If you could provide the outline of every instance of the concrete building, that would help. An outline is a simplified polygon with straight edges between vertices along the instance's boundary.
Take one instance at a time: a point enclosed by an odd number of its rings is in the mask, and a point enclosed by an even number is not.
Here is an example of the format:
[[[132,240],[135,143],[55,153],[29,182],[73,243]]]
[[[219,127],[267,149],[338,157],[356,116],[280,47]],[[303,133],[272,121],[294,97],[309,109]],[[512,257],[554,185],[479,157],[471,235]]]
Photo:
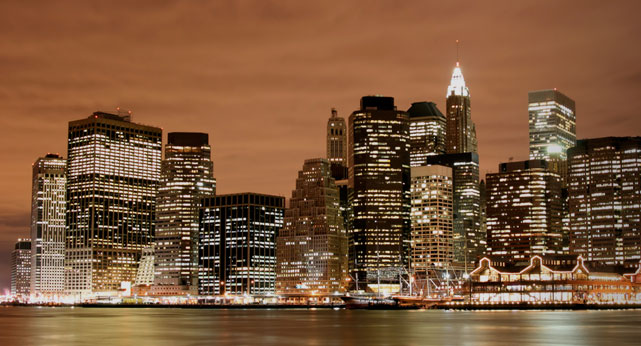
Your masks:
[[[156,204],[155,245],[155,276],[153,294],[174,295],[198,294],[198,254],[199,214],[201,198],[215,195],[216,182],[213,175],[214,166],[211,157],[211,149],[208,139],[208,134],[204,133],[175,132],[169,133],[161,168],[160,184]]]
[[[64,277],[66,206],[66,160],[56,154],[48,154],[40,158],[33,164],[32,185],[31,228],[31,276],[30,283],[32,295],[48,296],[64,294]]]
[[[427,158],[426,165],[439,165],[451,167],[453,177],[453,232],[454,254],[454,266],[466,272],[474,266],[479,258],[485,254],[486,246],[486,236],[480,223],[481,218],[480,210],[479,162],[477,153],[467,152],[469,153],[450,154],[431,156]]]
[[[413,273],[426,273],[433,269],[445,269],[451,267],[454,257],[453,228],[453,183],[452,168],[433,164],[432,166],[411,167],[411,224],[412,230],[411,245],[411,268]]]
[[[122,282],[134,283],[143,248],[150,246],[153,241],[156,197],[160,176],[162,129],[131,122],[131,113],[113,114],[96,112],[87,118],[70,122],[68,136],[67,224],[66,229],[65,292],[83,299],[87,295],[117,294]]]
[[[330,164],[325,158],[306,160],[296,180],[296,187],[289,202],[289,208],[285,211],[284,224],[277,238],[277,255],[276,292],[280,294],[330,294],[345,290],[347,282],[347,238],[340,209],[339,192],[331,175]]]
[[[253,193],[241,193],[237,194],[220,195],[203,199],[200,214],[199,249],[199,295],[218,295],[269,294],[275,292],[276,267],[276,237],[283,224],[285,201],[284,197]]]
[[[558,174],[549,170],[546,160],[530,160],[526,161],[503,163],[499,165],[499,172],[487,174],[487,240],[488,254],[494,256],[503,258],[507,261],[527,260],[533,255],[562,254],[562,224],[561,179]]]

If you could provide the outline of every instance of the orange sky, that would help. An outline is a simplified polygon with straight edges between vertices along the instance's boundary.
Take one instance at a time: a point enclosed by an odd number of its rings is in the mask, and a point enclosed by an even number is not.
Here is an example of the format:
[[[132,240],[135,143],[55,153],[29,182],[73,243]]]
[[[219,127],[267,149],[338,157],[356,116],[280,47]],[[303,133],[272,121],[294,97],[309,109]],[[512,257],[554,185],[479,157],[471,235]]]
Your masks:
[[[360,97],[369,94],[394,95],[399,109],[407,109],[412,101],[435,101],[443,111],[447,86],[456,57],[455,40],[461,39],[461,65],[472,96],[472,116],[477,126],[482,173],[494,171],[500,161],[526,159],[528,150],[527,91],[555,87],[577,101],[577,136],[640,135],[641,83],[641,22],[638,18],[641,1],[476,1],[468,3],[451,1],[313,1],[217,1],[215,6],[204,1],[136,1],[136,5],[115,1],[0,2],[0,259],[0,291],[9,286],[9,254],[15,238],[28,235],[32,162],[49,151],[66,155],[67,121],[84,118],[96,110],[113,111],[118,106],[134,111],[134,121],[162,127],[166,131],[198,131],[209,132],[219,193],[255,191],[289,196],[304,159],[325,155],[325,126],[332,106],[345,118],[358,107]]]

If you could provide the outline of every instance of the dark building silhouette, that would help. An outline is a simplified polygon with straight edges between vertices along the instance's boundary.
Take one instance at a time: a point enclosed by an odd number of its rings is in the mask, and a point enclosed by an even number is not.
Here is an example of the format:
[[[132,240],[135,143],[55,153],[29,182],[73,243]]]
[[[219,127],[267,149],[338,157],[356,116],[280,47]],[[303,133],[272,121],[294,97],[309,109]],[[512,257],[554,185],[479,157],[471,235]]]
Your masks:
[[[199,253],[199,295],[240,294],[268,294],[275,292],[276,266],[276,237],[283,224],[285,201],[284,197],[252,193],[239,193],[203,198],[200,212]]]
[[[349,183],[352,214],[350,229],[350,268],[355,278],[368,281],[372,286],[384,277],[384,281],[393,280],[398,284],[398,271],[407,267],[409,258],[410,224],[410,201],[409,118],[406,112],[396,110],[393,97],[366,96],[361,99],[361,108],[352,113],[349,119]]]
[[[445,154],[446,150],[446,118],[440,111],[433,102],[414,102],[408,110],[410,121],[410,162],[412,167],[422,166],[427,156]]]
[[[570,231],[570,251],[597,265],[636,267],[641,257],[641,137],[606,137],[600,138],[579,140],[576,146],[568,150],[568,183]]]
[[[562,221],[561,178],[557,173],[550,171],[545,160],[530,160],[526,161],[503,163],[499,165],[499,172],[487,174],[487,238],[488,254],[499,257],[512,262],[527,260],[533,255],[562,254]]]

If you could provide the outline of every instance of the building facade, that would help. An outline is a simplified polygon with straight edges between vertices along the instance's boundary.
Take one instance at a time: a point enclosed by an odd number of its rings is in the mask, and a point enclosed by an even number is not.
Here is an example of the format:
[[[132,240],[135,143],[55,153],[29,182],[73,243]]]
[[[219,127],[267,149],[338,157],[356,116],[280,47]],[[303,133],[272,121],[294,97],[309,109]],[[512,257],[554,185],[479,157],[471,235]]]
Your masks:
[[[112,294],[121,288],[121,282],[134,282],[143,248],[151,246],[153,238],[156,197],[160,176],[162,129],[131,122],[131,113],[119,115],[96,112],[87,118],[69,122],[68,153],[67,210],[65,276],[65,291],[72,295],[101,294]]]
[[[558,254],[562,253],[562,224],[561,179],[558,174],[549,170],[545,160],[530,160],[528,161],[503,163],[499,165],[499,173],[487,174],[487,238],[488,254],[503,258],[507,261],[517,261],[529,258],[533,255],[539,255]]]
[[[49,154],[40,158],[33,164],[32,185],[31,228],[32,249],[30,286],[32,295],[55,295],[62,294],[64,290],[65,229],[66,217],[66,160],[56,154]]]
[[[347,239],[340,208],[339,191],[334,182],[329,161],[325,159],[313,159],[305,161],[296,181],[296,187],[289,202],[289,208],[285,211],[284,224],[277,238],[277,255],[276,292],[280,294],[329,294],[345,290],[347,282]]]
[[[327,138],[326,142],[327,146],[327,158],[332,166],[333,176],[338,180],[346,178],[347,160],[347,148],[348,144],[347,139],[347,126],[344,118],[338,116],[338,113],[336,109],[332,108],[331,116],[328,120],[327,127]]]
[[[252,193],[239,193],[241,194],[220,195],[203,199],[200,212],[199,253],[199,295],[212,295],[269,294],[275,292],[276,266],[276,237],[283,224],[285,201],[284,197]]]
[[[409,257],[410,233],[410,197],[409,118],[406,112],[396,110],[393,97],[366,96],[361,99],[361,108],[352,113],[349,119],[349,184],[352,218],[349,232],[350,240],[350,269],[354,278],[361,281],[366,281],[371,288],[379,282],[398,281],[398,272],[407,268]]]
[[[24,297],[29,296],[31,289],[31,241],[28,239],[18,239],[11,254],[11,295],[15,297],[17,296]]]
[[[446,118],[440,111],[433,102],[416,102],[408,109],[408,113],[410,120],[410,165],[413,167],[424,166],[427,156],[445,154],[446,148],[445,142],[446,140]]]
[[[602,138],[579,140],[576,146],[568,150],[568,185],[570,225],[570,251],[583,257],[588,261],[605,266],[620,265],[633,268],[640,259],[641,253],[641,182],[641,137],[608,137]]]
[[[429,166],[412,167],[411,172],[411,225],[412,229],[411,246],[411,268],[413,273],[425,273],[434,269],[446,269],[451,266],[454,258],[453,225],[453,185],[452,168],[445,166],[433,165]]]
[[[155,244],[155,268],[154,293],[167,295],[198,294],[198,243],[200,199],[214,195],[216,183],[213,174],[213,163],[211,159],[211,148],[206,133],[173,132],[168,134],[168,140],[165,146],[165,157],[161,165],[160,183],[156,205]]]
[[[477,153],[477,142],[475,125],[471,117],[471,111],[470,94],[469,89],[466,84],[458,61],[453,71],[450,85],[448,86],[446,104],[446,153],[451,154],[464,153],[468,152]]]
[[[576,128],[575,103],[571,98],[554,89],[529,92],[528,97],[529,127],[529,151],[531,160],[547,160],[551,170],[558,173],[565,182],[567,167],[567,150],[576,144]]]
[[[467,152],[469,153],[450,154],[431,156],[426,159],[426,165],[439,165],[451,167],[453,176],[453,232],[454,254],[454,266],[465,270],[473,268],[478,259],[485,254],[486,246],[486,236],[480,223],[481,218],[480,210],[479,162],[477,153]]]

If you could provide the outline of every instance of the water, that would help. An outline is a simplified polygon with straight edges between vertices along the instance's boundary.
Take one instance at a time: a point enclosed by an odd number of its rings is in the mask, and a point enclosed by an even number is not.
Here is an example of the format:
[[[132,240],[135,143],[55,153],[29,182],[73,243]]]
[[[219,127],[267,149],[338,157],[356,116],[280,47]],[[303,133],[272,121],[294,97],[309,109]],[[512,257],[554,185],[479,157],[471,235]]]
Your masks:
[[[487,345],[641,345],[641,310],[615,311],[499,311],[495,312],[411,311],[298,310],[226,310],[147,308],[60,308],[0,307],[0,346],[57,345],[237,345]]]

